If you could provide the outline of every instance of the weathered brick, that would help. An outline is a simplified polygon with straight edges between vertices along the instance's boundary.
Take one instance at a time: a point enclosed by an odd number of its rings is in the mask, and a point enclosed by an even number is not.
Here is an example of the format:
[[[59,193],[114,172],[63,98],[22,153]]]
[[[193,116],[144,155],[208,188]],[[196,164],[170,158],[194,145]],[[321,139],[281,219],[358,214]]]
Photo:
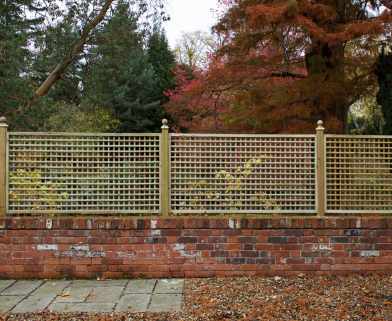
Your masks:
[[[144,239],[144,243],[153,244],[163,244],[167,243],[167,239],[164,237],[148,237]]]
[[[241,249],[245,251],[251,251],[255,250],[256,247],[255,244],[241,244]]]
[[[241,264],[245,264],[246,260],[247,259],[243,258],[236,257],[234,258],[227,258],[226,261],[227,264],[231,264],[236,265]]]
[[[229,256],[229,252],[227,251],[213,251],[210,253],[211,257],[227,257]]]
[[[231,229],[227,230],[223,230],[223,235],[226,236],[234,236],[241,235],[241,230],[237,229]]]
[[[196,237],[179,237],[177,240],[178,243],[198,243],[198,238]]]
[[[196,244],[196,250],[212,250],[214,249],[214,245],[212,244]]]
[[[360,256],[363,257],[378,257],[380,256],[380,252],[377,250],[364,250],[360,252]]]
[[[275,258],[273,257],[264,257],[260,258],[257,258],[256,260],[256,264],[274,264],[275,262]]]
[[[349,236],[360,236],[361,234],[361,230],[359,229],[349,229],[344,231],[344,235]]]
[[[392,250],[392,243],[388,243],[384,244],[376,244],[375,247],[376,250]]]
[[[286,264],[305,264],[305,260],[304,258],[294,257],[288,257],[290,258],[286,258]]]
[[[227,243],[227,237],[221,236],[212,236],[208,238],[208,243]]]
[[[160,231],[162,236],[180,236],[182,231],[179,229],[163,229]]]
[[[156,224],[155,228],[159,229],[163,229],[163,230],[167,229],[174,230],[180,230],[183,228],[184,224],[184,220],[172,219],[164,219],[160,218],[156,220]],[[152,223],[153,219],[152,221],[151,219],[151,225]]]
[[[328,257],[317,257],[315,258],[314,259],[314,263],[319,264],[323,264],[330,265],[334,263],[334,258]]]
[[[320,252],[316,251],[312,251],[308,252],[302,252],[301,255],[303,257],[317,257],[321,256]]]
[[[259,252],[257,251],[241,251],[240,253],[241,257],[248,258],[257,257],[259,256]]]
[[[287,236],[303,236],[304,234],[304,230],[300,229],[286,229],[284,233]]]
[[[257,242],[257,238],[254,236],[240,236],[238,239],[240,243],[255,243]]]
[[[145,227],[145,220],[141,219],[138,219],[136,222],[136,228],[139,230],[143,230]]]
[[[347,237],[331,237],[331,242],[334,243],[349,243],[350,241],[351,240]]]
[[[272,236],[274,237],[269,237],[268,240],[269,243],[284,244],[288,242],[288,238],[286,237],[278,237]]]
[[[189,219],[185,219],[184,222],[184,228],[187,229],[209,229],[210,227],[210,220],[208,219],[201,219],[195,218],[191,218]]]

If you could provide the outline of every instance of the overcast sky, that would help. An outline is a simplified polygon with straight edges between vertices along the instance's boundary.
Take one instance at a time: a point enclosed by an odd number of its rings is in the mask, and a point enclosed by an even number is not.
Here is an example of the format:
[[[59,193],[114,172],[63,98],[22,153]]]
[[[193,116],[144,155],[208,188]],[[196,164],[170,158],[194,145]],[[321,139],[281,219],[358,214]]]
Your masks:
[[[172,21],[167,22],[165,27],[169,41],[172,47],[175,45],[182,32],[189,32],[201,30],[205,31],[209,31],[216,21],[215,14],[211,11],[217,8],[217,0],[168,0],[168,10]]]

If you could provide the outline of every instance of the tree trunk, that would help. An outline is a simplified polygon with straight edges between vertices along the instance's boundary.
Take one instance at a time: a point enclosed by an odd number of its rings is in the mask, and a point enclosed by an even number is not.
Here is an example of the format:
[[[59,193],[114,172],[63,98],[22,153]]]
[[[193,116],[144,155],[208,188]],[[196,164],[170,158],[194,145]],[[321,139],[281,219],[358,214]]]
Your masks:
[[[342,44],[331,46],[325,43],[314,42],[312,48],[306,55],[306,63],[310,85],[313,86],[315,95],[311,102],[311,120],[315,125],[318,120],[323,120],[328,131],[332,133],[344,133],[347,126],[347,117],[349,106],[347,93],[345,92],[346,82],[344,70],[344,48]]]
[[[383,127],[383,133],[386,135],[392,135],[392,79],[392,53],[387,54],[386,55],[384,51],[380,56],[378,62],[376,73],[378,78],[379,87],[379,91],[377,95],[377,103],[381,106],[384,118],[385,123]]]

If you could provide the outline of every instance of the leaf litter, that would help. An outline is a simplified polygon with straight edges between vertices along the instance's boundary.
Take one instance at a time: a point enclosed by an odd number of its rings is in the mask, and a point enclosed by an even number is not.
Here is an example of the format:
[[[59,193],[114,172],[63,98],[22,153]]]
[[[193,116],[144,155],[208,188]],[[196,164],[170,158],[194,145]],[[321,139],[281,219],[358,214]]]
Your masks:
[[[229,278],[189,279],[186,283],[183,308],[181,312],[173,313],[128,313],[90,314],[82,313],[62,314],[46,312],[38,313],[0,316],[0,321],[116,321],[254,321],[379,321],[392,321],[392,275],[360,275],[356,274],[347,276],[316,276],[300,275],[296,277],[253,277]]]

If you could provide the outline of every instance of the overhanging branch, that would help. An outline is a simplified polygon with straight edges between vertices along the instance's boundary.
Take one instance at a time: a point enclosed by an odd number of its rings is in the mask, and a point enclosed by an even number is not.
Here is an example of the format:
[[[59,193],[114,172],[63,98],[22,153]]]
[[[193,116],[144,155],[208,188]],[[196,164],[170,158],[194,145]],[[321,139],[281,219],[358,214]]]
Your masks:
[[[45,96],[56,82],[58,80],[59,80],[67,68],[76,58],[82,51],[84,46],[88,40],[90,34],[95,28],[105,17],[107,12],[111,6],[113,0],[106,0],[104,4],[96,17],[86,24],[86,25],[83,29],[79,39],[74,43],[71,49],[67,55],[63,59],[54,69],[49,75],[46,79],[41,85],[35,92],[33,100],[39,97]]]

